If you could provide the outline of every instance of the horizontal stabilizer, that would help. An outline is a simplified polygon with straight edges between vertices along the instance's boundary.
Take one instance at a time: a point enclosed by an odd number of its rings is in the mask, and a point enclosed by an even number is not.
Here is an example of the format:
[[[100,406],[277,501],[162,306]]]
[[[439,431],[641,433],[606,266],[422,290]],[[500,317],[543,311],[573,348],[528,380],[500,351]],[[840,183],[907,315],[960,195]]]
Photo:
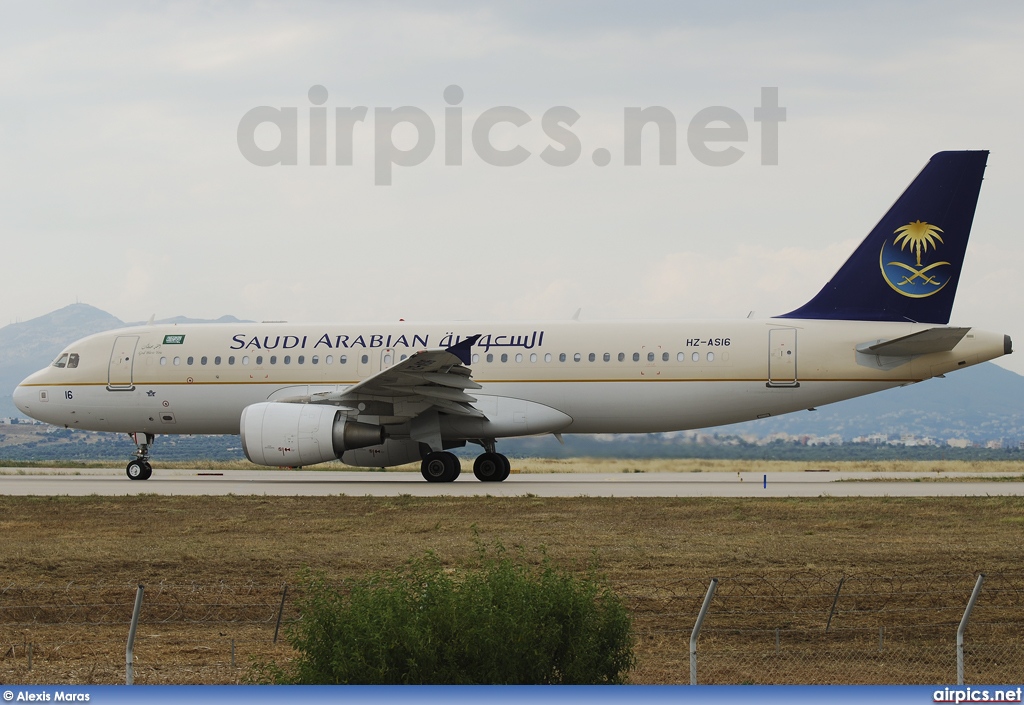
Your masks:
[[[892,357],[905,357],[925,354],[951,351],[971,329],[966,327],[930,328],[929,329],[898,338],[873,344],[858,346],[857,351],[862,353]]]

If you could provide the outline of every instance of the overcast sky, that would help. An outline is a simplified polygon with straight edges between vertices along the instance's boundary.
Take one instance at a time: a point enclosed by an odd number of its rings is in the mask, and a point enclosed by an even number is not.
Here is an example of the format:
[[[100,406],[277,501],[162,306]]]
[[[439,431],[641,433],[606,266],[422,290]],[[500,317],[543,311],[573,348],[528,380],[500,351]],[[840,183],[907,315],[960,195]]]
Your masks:
[[[129,321],[177,315],[299,321],[567,318],[581,306],[583,319],[770,316],[796,308],[817,292],[935,151],[989,148],[991,154],[952,322],[1010,333],[1024,350],[1024,245],[1018,211],[1024,179],[1024,6],[1019,3],[599,3],[203,3],[6,4],[0,14],[0,230],[3,266],[0,325],[35,317],[79,300]],[[393,167],[391,186],[375,185],[375,108],[419,107],[434,125],[436,142],[421,164]],[[297,165],[255,166],[238,147],[239,122],[257,106],[297,109]],[[743,119],[748,140],[727,143],[743,152],[732,166],[707,166],[687,146],[687,127],[698,112],[713,105],[731,108]],[[656,129],[646,128],[640,166],[624,166],[624,109],[652,106],[668,109],[678,125],[674,164],[660,166]],[[518,166],[493,166],[474,149],[471,131],[483,112],[498,106],[515,106],[531,119],[526,125],[495,125],[489,139],[497,149],[525,148],[530,156]],[[556,105],[571,108],[581,116],[569,129],[581,143],[581,156],[568,166],[551,166],[539,155],[564,146],[542,130],[542,115]],[[778,127],[778,165],[762,164],[763,125],[753,120],[764,87],[776,87],[787,117]],[[326,88],[327,165],[310,165],[310,96],[313,85]],[[462,165],[446,165],[445,88],[461,87]],[[367,118],[352,128],[352,165],[335,164],[335,108],[367,106]],[[420,135],[407,123],[392,132],[397,149],[412,149]],[[264,123],[252,137],[261,150],[277,145],[277,129]],[[601,147],[611,155],[608,166],[596,166],[592,153]],[[1024,353],[1001,363],[1024,374]]]

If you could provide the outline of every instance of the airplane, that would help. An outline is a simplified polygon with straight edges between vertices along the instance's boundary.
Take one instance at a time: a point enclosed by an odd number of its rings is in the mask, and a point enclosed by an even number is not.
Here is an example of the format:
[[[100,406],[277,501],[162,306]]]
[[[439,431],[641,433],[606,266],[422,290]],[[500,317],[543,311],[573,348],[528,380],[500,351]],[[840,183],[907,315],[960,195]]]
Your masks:
[[[989,152],[951,151],[936,153],[828,283],[802,307],[767,319],[681,320],[307,324],[253,323],[136,326],[93,335],[68,345],[49,366],[27,377],[13,393],[15,405],[29,417],[68,428],[129,433],[137,448],[125,472],[133,481],[151,478],[150,448],[159,434],[239,434],[246,458],[263,466],[298,467],[339,459],[350,466],[381,467],[417,462],[426,481],[451,482],[461,475],[461,460],[450,450],[472,444],[482,447],[472,469],[480,481],[504,481],[512,464],[495,446],[501,438],[553,434],[652,433],[707,427],[775,416],[926,380],[1013,352],[1010,336],[948,324]]]

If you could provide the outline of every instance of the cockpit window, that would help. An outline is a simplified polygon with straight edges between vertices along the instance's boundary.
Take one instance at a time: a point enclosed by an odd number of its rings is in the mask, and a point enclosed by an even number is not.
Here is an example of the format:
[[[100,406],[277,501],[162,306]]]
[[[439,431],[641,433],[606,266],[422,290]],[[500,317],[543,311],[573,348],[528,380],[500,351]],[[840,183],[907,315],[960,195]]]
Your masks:
[[[67,368],[77,368],[79,363],[79,354],[75,353],[70,353],[68,359]]]
[[[67,366],[68,354],[64,354],[60,355],[58,359],[53,362],[52,366],[59,368],[63,368]]]

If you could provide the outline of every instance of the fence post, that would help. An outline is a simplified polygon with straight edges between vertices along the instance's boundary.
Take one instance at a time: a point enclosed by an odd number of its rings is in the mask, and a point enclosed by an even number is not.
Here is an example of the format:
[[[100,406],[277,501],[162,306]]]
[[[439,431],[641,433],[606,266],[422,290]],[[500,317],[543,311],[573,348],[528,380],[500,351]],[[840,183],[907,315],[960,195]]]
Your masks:
[[[279,628],[281,623],[285,601],[287,593],[287,583],[285,583],[283,590],[282,598],[277,619],[273,641],[274,644],[276,644],[278,637]]]
[[[697,641],[701,627],[714,595],[718,582],[718,578],[712,578],[705,598],[697,618],[690,640],[690,685],[697,685]]]
[[[840,593],[842,587],[845,580],[845,576],[841,578],[841,579],[837,588],[827,622],[825,632],[828,633],[832,619],[834,615]]]
[[[133,685],[134,680],[133,663],[133,646],[143,600],[144,586],[139,584],[137,590],[128,640],[126,648],[126,685]]]
[[[958,628],[956,637],[957,659],[957,685],[964,685],[964,655],[963,651],[964,633],[972,611],[979,596],[985,575],[980,573]]]

